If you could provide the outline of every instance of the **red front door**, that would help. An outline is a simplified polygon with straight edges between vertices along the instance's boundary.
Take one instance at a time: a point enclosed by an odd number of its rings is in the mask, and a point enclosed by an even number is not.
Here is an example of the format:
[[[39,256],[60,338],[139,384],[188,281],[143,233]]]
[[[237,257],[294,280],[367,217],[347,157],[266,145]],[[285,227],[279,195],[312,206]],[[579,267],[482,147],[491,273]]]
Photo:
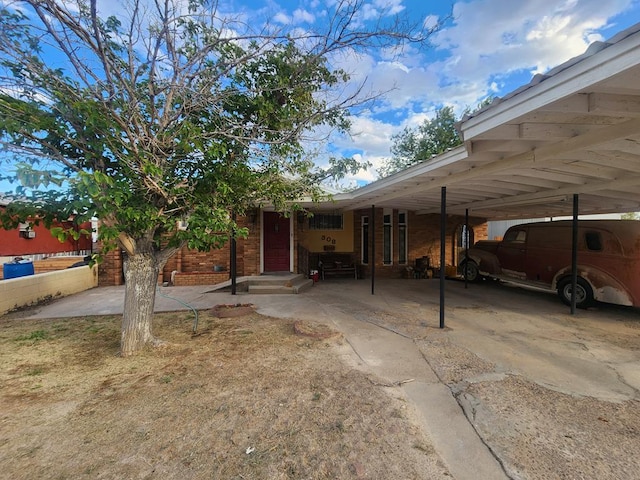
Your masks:
[[[284,217],[278,213],[272,212],[264,212],[263,223],[264,255],[264,272],[290,272],[290,219]]]

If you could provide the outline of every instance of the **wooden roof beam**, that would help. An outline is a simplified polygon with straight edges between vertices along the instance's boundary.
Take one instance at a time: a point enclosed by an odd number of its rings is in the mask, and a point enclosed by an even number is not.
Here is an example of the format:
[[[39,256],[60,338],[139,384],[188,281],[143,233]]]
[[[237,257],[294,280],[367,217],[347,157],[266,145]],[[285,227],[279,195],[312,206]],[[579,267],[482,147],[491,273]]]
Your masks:
[[[636,117],[640,116],[640,97],[633,95],[610,94],[600,93],[591,93],[589,96],[589,112],[594,113],[601,113],[609,115],[619,115],[632,116]]]

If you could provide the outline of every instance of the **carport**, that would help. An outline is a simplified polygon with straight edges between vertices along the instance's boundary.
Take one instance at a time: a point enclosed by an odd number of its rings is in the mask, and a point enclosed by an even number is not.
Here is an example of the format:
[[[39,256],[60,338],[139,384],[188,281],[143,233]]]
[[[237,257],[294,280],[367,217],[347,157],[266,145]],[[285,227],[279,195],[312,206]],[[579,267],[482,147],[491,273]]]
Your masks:
[[[363,209],[371,206],[410,209],[423,214],[434,213],[463,215],[468,214],[493,220],[640,211],[640,66],[640,24],[636,24],[607,41],[593,43],[584,54],[568,61],[543,75],[538,75],[529,83],[463,120],[459,126],[465,145],[350,193],[336,196],[335,200],[342,209]]]

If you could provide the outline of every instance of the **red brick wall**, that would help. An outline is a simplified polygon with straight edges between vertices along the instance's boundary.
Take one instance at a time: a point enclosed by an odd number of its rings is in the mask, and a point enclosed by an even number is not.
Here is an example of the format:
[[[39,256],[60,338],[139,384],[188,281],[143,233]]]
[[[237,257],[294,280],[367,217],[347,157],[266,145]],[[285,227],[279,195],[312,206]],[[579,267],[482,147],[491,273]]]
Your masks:
[[[399,265],[397,248],[398,230],[398,210],[393,210],[393,265],[383,265],[383,251],[382,247],[383,229],[383,209],[376,209],[375,215],[376,261],[376,276],[391,278],[400,278],[408,265],[413,265],[417,257],[429,256],[431,265],[437,267],[440,263],[440,218],[439,214],[417,215],[413,212],[408,212],[407,228],[408,244],[408,264]],[[204,252],[192,251],[185,247],[167,262],[159,281],[169,282],[173,271],[179,272],[175,276],[176,284],[187,285],[215,284],[229,279],[230,257],[229,244],[220,249]],[[249,237],[237,240],[237,276],[260,275],[260,228],[261,216],[257,216],[255,224],[246,220],[240,224],[249,227]],[[122,284],[122,259],[119,250],[109,253],[101,265],[99,281],[101,286]],[[456,229],[465,222],[463,216],[449,216],[447,223],[446,264],[455,265],[453,248]],[[370,216],[370,208],[354,212],[354,257],[359,260],[361,256],[361,216]],[[475,241],[487,238],[487,225],[484,218],[470,218],[470,224],[473,228]],[[293,224],[293,246],[297,245],[305,234],[295,218]],[[223,265],[227,271],[221,272],[214,272],[214,265]],[[297,255],[294,254],[294,271],[297,271]],[[369,274],[369,266],[363,266],[363,273]]]
[[[120,249],[115,249],[105,254],[98,268],[99,276],[99,286],[109,286],[122,285],[124,282],[123,278],[122,259],[122,254]]]
[[[167,263],[163,270],[163,274],[167,281],[172,271],[185,272],[214,272],[214,266],[220,265],[228,272],[230,265],[230,250],[227,244],[223,248],[206,252],[200,252],[195,250],[191,250],[185,247],[174,255]],[[241,256],[241,248],[238,244],[238,256]],[[238,265],[238,271],[240,275],[241,270]]]
[[[214,285],[229,280],[229,271],[225,272],[205,272],[175,273],[173,286],[183,286],[206,285]]]
[[[224,247],[206,252],[201,252],[185,247],[169,259],[163,270],[163,281],[170,282],[172,272],[185,273],[199,273],[206,274],[207,279],[216,281],[212,283],[190,283],[191,285],[210,284],[215,284],[229,279],[230,263],[230,242],[226,243]],[[236,244],[236,260],[237,276],[259,275],[260,271],[259,256],[259,244],[260,240],[259,219],[255,225],[245,219],[238,219],[239,225],[248,227],[249,231],[247,238],[238,238]],[[222,265],[226,272],[214,272],[214,265]],[[212,276],[207,274],[216,273]]]
[[[170,258],[163,269],[158,282],[170,282],[172,272],[184,273],[178,281],[182,285],[193,285],[216,284],[225,281],[229,278],[230,262],[230,248],[228,242],[223,248],[204,252],[189,249],[185,247]],[[237,276],[257,275],[260,273],[259,249],[260,235],[258,218],[254,224],[245,219],[239,219],[238,224],[249,228],[249,234],[247,239],[237,239]],[[123,284],[122,275],[122,256],[120,250],[115,250],[108,253],[99,267],[99,284],[102,286],[119,285]],[[214,272],[214,265],[224,266],[225,272]]]
[[[417,215],[415,212],[409,211],[407,221],[407,248],[408,264],[399,264],[397,244],[398,238],[398,210],[393,210],[392,216],[393,220],[392,233],[393,248],[392,265],[383,265],[383,209],[375,208],[375,254],[376,276],[387,278],[400,278],[408,266],[414,265],[416,257],[428,256],[430,260],[430,265],[437,267],[440,265],[440,214]],[[455,253],[453,248],[457,230],[464,222],[464,216],[448,216],[446,227],[445,264],[450,265],[458,264],[454,259]],[[354,243],[357,259],[361,258],[362,245],[361,228],[361,216],[371,216],[371,209],[364,209],[356,212],[354,222],[354,230],[355,238]],[[469,223],[474,233],[474,241],[487,238],[487,226],[485,218],[475,218],[469,217]],[[364,275],[370,275],[370,266],[363,266]],[[371,229],[371,218],[369,218],[369,224]]]
[[[66,257],[52,257],[45,259],[33,261],[34,270],[35,274],[44,273],[48,272],[61,270],[66,269],[78,262],[83,261],[84,257],[80,256],[70,256]]]

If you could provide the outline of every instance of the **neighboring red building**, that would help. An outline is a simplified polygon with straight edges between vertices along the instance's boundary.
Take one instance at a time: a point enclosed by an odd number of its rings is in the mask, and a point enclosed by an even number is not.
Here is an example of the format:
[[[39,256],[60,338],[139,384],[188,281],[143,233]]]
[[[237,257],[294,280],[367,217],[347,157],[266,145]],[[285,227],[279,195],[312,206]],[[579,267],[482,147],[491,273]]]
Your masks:
[[[82,235],[77,241],[69,237],[66,242],[61,242],[43,225],[30,227],[26,223],[18,228],[10,230],[0,229],[0,257],[31,256],[50,256],[69,253],[67,254],[86,255],[92,251],[92,235]],[[78,228],[91,231],[91,222],[82,223]],[[0,208],[4,208],[8,203],[4,200],[0,200]],[[56,226],[71,226],[71,222],[62,222]]]

